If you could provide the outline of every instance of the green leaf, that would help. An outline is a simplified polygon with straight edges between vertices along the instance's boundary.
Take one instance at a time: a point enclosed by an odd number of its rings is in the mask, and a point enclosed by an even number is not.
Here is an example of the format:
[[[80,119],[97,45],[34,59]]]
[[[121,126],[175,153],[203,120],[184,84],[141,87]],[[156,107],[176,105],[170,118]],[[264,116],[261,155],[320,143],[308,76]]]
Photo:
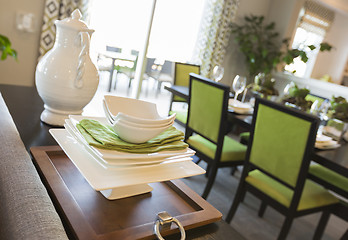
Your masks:
[[[320,51],[329,51],[333,48],[332,45],[331,45],[328,43],[324,42],[320,44]]]
[[[1,60],[5,60],[7,57],[9,55],[13,57],[17,60],[17,52],[11,47],[11,43],[9,39],[5,36],[0,34],[0,44]]]
[[[312,45],[307,46],[311,49],[309,50],[313,50],[317,48],[313,45]]]
[[[266,26],[265,29],[268,30],[273,30],[275,26],[275,24],[276,23],[272,22]]]

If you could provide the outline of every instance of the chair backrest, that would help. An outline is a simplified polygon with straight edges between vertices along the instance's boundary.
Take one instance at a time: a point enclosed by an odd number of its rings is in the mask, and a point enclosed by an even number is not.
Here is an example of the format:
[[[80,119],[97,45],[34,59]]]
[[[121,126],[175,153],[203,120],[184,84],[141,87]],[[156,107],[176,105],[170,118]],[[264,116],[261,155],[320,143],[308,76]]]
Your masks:
[[[216,144],[223,141],[225,130],[225,125],[227,116],[229,92],[230,90],[229,86],[219,83],[218,83],[194,73],[190,73],[189,92],[189,101],[188,112],[187,127],[186,125],[188,136],[191,132],[195,132]]]
[[[139,55],[139,51],[137,50],[132,49],[131,51],[131,55],[138,56]]]
[[[106,45],[106,50],[109,51],[121,53],[122,49],[117,47],[107,46]]]
[[[185,86],[189,86],[189,81],[190,77],[189,74],[191,73],[200,74],[200,66],[191,64],[175,62],[174,71],[174,85]],[[179,101],[183,102],[186,101],[182,98],[177,96],[173,96],[173,101]]]
[[[171,61],[165,60],[161,68],[161,72],[159,73],[163,74],[167,74],[169,75],[173,74],[173,62]]]
[[[309,166],[310,161],[310,157],[314,148],[315,139],[319,123],[319,118],[296,109],[263,99],[257,98],[256,100],[252,125],[247,154],[246,169],[250,169],[250,166],[255,167],[292,189],[304,183]]]
[[[306,95],[305,100],[315,102],[317,99],[320,105],[326,100],[326,98],[312,94],[307,94],[307,97]]]
[[[156,59],[154,58],[147,58],[146,66],[145,69],[145,73],[147,74],[151,74],[152,70],[152,67]]]

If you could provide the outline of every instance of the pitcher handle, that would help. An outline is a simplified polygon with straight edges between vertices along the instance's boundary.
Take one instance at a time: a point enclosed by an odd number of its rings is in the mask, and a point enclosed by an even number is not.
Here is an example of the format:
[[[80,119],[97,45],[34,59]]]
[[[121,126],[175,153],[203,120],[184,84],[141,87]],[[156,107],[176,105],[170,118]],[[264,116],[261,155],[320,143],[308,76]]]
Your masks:
[[[74,86],[79,89],[81,89],[83,86],[83,78],[82,78],[85,71],[85,64],[89,51],[90,41],[90,37],[88,33],[86,32],[80,32],[77,39],[81,47],[81,51],[79,55],[78,62],[77,71],[77,75],[74,82]]]

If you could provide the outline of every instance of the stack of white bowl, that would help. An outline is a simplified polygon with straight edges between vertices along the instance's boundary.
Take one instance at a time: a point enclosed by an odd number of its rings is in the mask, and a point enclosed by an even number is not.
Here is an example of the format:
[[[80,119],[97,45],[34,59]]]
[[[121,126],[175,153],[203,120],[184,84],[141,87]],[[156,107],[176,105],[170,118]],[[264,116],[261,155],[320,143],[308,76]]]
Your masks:
[[[103,105],[105,112],[105,114],[111,125],[120,138],[125,141],[132,143],[143,143],[157,136],[171,126],[174,122],[176,115],[174,114],[167,117],[162,117],[158,115],[156,104],[136,99],[121,97],[110,95],[105,95],[103,101]]]

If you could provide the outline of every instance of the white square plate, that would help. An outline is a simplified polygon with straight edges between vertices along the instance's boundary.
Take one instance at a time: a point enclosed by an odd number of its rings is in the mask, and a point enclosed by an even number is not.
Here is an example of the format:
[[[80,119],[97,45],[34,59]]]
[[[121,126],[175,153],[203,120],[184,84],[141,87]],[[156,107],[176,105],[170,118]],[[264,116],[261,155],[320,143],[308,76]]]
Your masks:
[[[171,151],[163,151],[154,153],[142,154],[137,154],[124,152],[113,150],[101,149],[91,146],[88,145],[95,153],[105,160],[120,159],[161,159],[169,157],[181,155],[185,155],[185,156],[189,155],[191,156],[195,154],[193,150],[188,148],[183,150]],[[80,133],[76,127],[76,124],[83,119],[87,119],[85,118],[96,120],[100,122],[105,125],[109,125],[105,117],[92,117],[77,115],[70,115],[69,117],[71,122],[70,126],[72,126],[74,130],[76,130],[78,134],[78,135],[82,137],[78,139],[84,139],[84,138]]]
[[[193,156],[194,152],[192,153],[174,156],[172,156],[165,158],[148,158],[140,159],[142,158],[128,159],[104,159],[94,151],[91,147],[79,133],[77,129],[74,129],[70,120],[66,118],[66,123],[64,126],[68,133],[78,142],[82,145],[81,147],[86,149],[97,161],[101,163],[102,166],[106,168],[115,167],[128,167],[134,165],[139,165],[156,164],[161,163],[167,161],[180,161],[187,160],[187,157]]]
[[[115,188],[164,181],[197,175],[204,174],[206,171],[191,161],[192,160],[178,162],[174,162],[166,164],[156,164],[145,167],[120,168],[108,169],[103,168],[92,156],[90,153],[81,148],[81,144],[77,142],[74,138],[70,136],[66,129],[50,129],[49,131],[56,141],[92,187],[98,191]]]

